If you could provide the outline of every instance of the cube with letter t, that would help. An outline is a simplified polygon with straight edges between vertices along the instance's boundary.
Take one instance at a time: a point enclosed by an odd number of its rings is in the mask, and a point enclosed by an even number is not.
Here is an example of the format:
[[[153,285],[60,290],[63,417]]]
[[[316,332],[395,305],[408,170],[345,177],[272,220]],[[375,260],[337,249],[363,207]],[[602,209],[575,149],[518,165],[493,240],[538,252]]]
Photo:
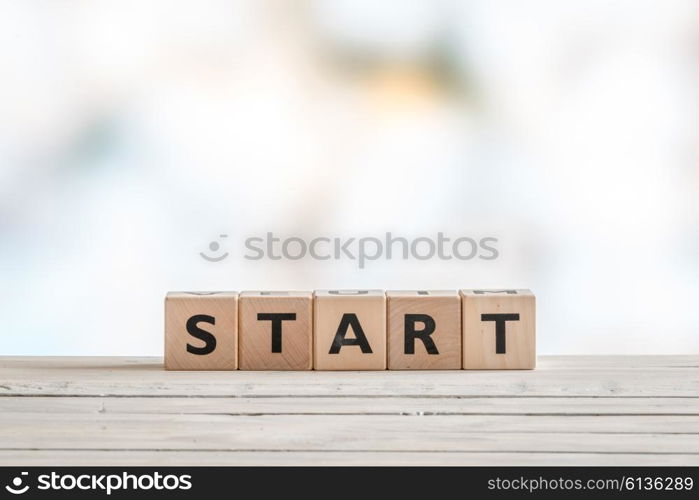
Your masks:
[[[463,369],[534,369],[536,362],[536,348],[535,335],[536,325],[535,296],[530,290],[520,289],[471,289],[461,290],[462,304],[463,354]]]
[[[234,292],[169,292],[165,300],[165,369],[170,370],[237,370],[238,318],[238,294]]]
[[[319,370],[386,370],[386,304],[385,295],[382,290],[319,290],[314,293],[314,369]]]
[[[312,366],[312,292],[276,291],[278,292],[257,291],[255,292],[242,292],[239,301],[239,364],[241,370],[310,370]]]

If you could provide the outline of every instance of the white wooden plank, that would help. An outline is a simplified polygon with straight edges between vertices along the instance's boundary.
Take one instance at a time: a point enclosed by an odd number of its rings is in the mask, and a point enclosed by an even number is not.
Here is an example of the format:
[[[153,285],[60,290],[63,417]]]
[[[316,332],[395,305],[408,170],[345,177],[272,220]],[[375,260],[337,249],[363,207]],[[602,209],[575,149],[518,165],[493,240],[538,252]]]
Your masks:
[[[461,396],[640,397],[699,397],[699,361],[692,364],[690,357],[683,357],[684,366],[628,367],[587,367],[583,362],[592,363],[587,359],[571,360],[568,367],[557,367],[559,361],[542,358],[539,368],[533,371],[491,371],[405,372],[401,371],[363,372],[165,372],[158,360],[137,358],[48,358],[3,358],[0,370],[0,397],[17,395],[114,396],[305,396],[397,397],[408,396]]]
[[[185,451],[83,450],[0,450],[0,466],[54,466],[58,464],[69,466],[181,466],[220,466],[224,465],[243,466],[335,466],[339,465],[366,466],[436,466],[496,466],[500,465],[521,466],[680,466],[699,466],[699,454],[679,454],[551,453],[405,452],[334,452],[330,451],[314,452],[276,452],[258,451],[250,452],[189,450]]]
[[[229,451],[292,450],[420,451],[577,452],[655,453],[668,452],[687,454],[699,453],[699,419],[695,417],[657,417],[577,416],[559,417],[537,416],[480,416],[284,415],[262,416],[123,414],[32,414],[10,413],[0,415],[0,449],[100,449],[167,450],[192,449]]]
[[[164,372],[158,358],[0,358],[0,464],[195,464],[400,464],[642,465],[698,465],[699,450],[699,356],[562,357],[541,357],[538,370],[509,372]]]
[[[576,369],[585,368],[633,369],[644,370],[650,368],[666,368],[670,369],[683,368],[699,368],[699,356],[692,354],[686,355],[568,355],[553,355],[539,356],[539,361],[549,369]]]
[[[442,397],[367,398],[357,397],[272,397],[238,398],[216,397],[198,398],[102,397],[10,397],[0,398],[0,413],[73,413],[218,414],[230,415],[323,414],[450,415],[497,415],[502,414],[541,415],[699,415],[699,398],[604,398],[588,397],[568,398],[562,397],[552,398],[530,397],[517,398],[501,397],[482,397],[464,398]]]

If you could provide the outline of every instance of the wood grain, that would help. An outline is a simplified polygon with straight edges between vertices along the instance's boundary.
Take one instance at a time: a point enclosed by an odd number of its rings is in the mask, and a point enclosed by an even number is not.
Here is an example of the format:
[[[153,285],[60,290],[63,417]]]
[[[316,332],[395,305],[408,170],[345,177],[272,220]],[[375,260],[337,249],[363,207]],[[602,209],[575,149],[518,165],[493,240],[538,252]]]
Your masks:
[[[509,290],[461,290],[462,301],[463,369],[534,369],[536,364],[536,318],[535,297],[531,291],[523,289]],[[501,339],[497,338],[498,322],[493,320],[497,317],[513,316],[502,324],[503,330]]]
[[[415,451],[411,452],[343,451],[237,451],[187,450],[43,450],[39,453],[34,450],[0,450],[0,464],[35,466],[54,466],[58,463],[68,466],[136,466],[205,466],[209,465],[256,466],[339,466],[343,465],[362,466],[499,466],[503,464],[517,466],[588,466],[603,465],[618,466],[627,465],[652,466],[661,463],[665,466],[699,465],[699,456],[690,454],[604,453],[572,452],[455,452]]]
[[[14,414],[0,415],[0,440],[3,449],[32,449],[39,443],[42,449],[134,449],[252,451],[256,450],[337,451],[432,451],[563,452],[572,450],[590,452],[640,453],[645,452],[699,454],[699,420],[695,417],[596,417],[578,416],[565,418],[542,416],[474,416],[306,415],[267,415],[247,416],[187,414],[183,415],[135,414]]]
[[[241,370],[310,370],[312,366],[312,317],[313,305],[311,292],[242,292],[239,299],[239,366]],[[272,322],[268,320],[260,320],[258,314],[280,313],[293,315],[293,320],[288,319],[281,322],[281,333],[278,352],[273,352],[272,331]]]
[[[57,396],[91,396],[208,397],[274,397],[299,396],[322,397],[334,396],[351,397],[485,397],[586,397],[605,398],[636,397],[699,397],[699,358],[695,356],[546,356],[539,359],[538,369],[533,371],[431,371],[427,373],[421,371],[351,372],[235,372],[164,372],[162,358],[80,357],[45,358],[39,357],[0,357],[0,396],[27,396],[51,394]]]
[[[165,372],[159,358],[0,358],[0,465],[202,465],[207,464],[286,465],[339,464],[396,465],[699,465],[699,356],[542,356],[536,371],[225,372]]]
[[[315,290],[314,295],[314,333],[313,338],[314,348],[313,355],[314,370],[386,370],[386,304],[385,293],[381,290]],[[363,332],[367,345],[367,352],[359,345],[342,345],[337,352],[332,352],[331,347],[343,321],[350,317],[355,319],[360,332],[356,331],[354,324],[345,330],[345,340],[359,340],[359,335]]]
[[[238,321],[237,312],[238,294],[234,292],[169,292],[165,300],[165,370],[236,370],[238,365]],[[197,328],[203,331],[202,335],[213,336],[215,344],[211,352],[199,352],[208,345],[205,339],[195,337],[190,330]]]
[[[674,397],[662,398],[630,397],[610,398],[588,397],[526,397],[520,398],[498,397],[424,397],[416,396],[394,397],[354,397],[350,396],[332,397],[159,397],[141,396],[119,397],[73,397],[34,396],[0,398],[0,410],[7,413],[81,413],[186,414],[271,415],[349,415],[362,414],[403,416],[408,415],[502,415],[591,416],[605,415],[626,416],[699,416],[699,398]]]
[[[461,300],[457,291],[390,291],[386,292],[387,304],[388,370],[417,370],[424,369],[459,370],[462,365],[462,353]],[[412,354],[405,352],[406,333],[406,315],[427,315],[434,323],[434,331],[429,336],[433,343],[433,353],[429,352],[424,342],[416,338]],[[416,325],[415,329],[423,329],[427,326],[423,323]]]

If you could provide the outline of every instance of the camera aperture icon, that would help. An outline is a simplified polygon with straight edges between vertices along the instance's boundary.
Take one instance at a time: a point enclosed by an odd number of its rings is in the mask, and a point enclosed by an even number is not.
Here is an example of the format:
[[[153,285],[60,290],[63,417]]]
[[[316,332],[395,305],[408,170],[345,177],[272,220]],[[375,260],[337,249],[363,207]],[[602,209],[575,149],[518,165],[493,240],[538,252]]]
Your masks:
[[[221,255],[214,255],[212,256],[200,251],[200,256],[204,259],[210,262],[219,262],[223,260],[228,257],[229,253],[224,251]],[[221,248],[220,242],[216,240],[209,242],[208,248],[210,252],[214,253],[218,253]],[[227,238],[228,234],[222,234],[218,236],[222,239]]]
[[[20,476],[17,476],[11,480],[11,485],[5,485],[6,490],[11,493],[17,495],[25,493],[29,489],[29,485],[24,485],[22,488],[23,481],[23,477],[28,475],[28,472],[21,472]]]

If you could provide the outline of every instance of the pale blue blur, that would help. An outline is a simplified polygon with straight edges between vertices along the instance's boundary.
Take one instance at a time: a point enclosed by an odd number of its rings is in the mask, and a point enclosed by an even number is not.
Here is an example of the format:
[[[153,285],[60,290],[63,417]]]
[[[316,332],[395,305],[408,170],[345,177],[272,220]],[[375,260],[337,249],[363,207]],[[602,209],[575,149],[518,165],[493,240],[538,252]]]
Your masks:
[[[699,1],[448,1],[382,0],[268,1],[0,0],[0,354],[160,355],[162,351],[162,301],[166,290],[248,289],[525,287],[538,294],[539,353],[699,353]],[[243,239],[269,231],[282,235],[379,236],[388,231],[403,235],[496,235],[499,239],[499,260],[370,262],[364,271],[347,262],[243,260]],[[221,234],[228,258],[216,264],[198,257]]]

